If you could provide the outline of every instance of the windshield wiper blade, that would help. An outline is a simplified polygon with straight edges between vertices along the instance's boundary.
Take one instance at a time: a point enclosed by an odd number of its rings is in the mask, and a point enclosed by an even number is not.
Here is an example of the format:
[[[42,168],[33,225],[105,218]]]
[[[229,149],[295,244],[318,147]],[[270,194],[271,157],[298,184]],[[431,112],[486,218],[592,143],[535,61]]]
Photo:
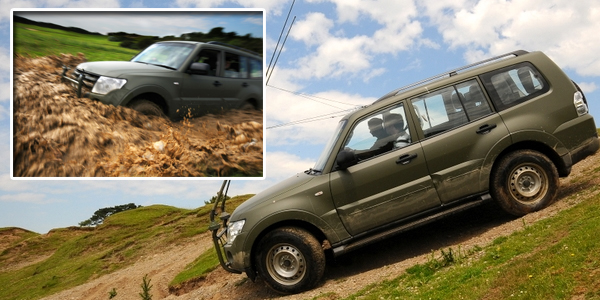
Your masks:
[[[148,63],[148,64],[161,67],[167,68],[172,70],[176,70],[176,68],[172,67],[167,65],[157,64]]]

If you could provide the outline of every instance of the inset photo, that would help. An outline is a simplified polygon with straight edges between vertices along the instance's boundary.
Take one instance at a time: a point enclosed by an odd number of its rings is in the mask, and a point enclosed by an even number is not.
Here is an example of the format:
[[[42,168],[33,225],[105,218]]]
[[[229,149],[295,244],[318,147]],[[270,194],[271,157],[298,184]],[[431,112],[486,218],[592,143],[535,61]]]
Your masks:
[[[265,14],[263,9],[175,10],[86,10],[16,9],[11,11],[12,67],[11,122],[11,179],[123,178],[231,178],[264,179],[264,153],[263,136],[265,119],[263,107],[264,92]]]

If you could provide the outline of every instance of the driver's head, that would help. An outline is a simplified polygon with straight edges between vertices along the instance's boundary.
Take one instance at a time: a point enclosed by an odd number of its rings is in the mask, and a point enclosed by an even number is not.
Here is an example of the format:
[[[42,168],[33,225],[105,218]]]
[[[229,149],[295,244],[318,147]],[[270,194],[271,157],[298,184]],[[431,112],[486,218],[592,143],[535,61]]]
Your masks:
[[[368,125],[370,132],[373,136],[377,138],[381,138],[386,136],[386,133],[383,127],[383,120],[379,118],[373,118],[368,121]]]
[[[388,134],[395,134],[403,131],[404,129],[404,121],[402,115],[398,114],[389,114],[385,119],[385,128]]]

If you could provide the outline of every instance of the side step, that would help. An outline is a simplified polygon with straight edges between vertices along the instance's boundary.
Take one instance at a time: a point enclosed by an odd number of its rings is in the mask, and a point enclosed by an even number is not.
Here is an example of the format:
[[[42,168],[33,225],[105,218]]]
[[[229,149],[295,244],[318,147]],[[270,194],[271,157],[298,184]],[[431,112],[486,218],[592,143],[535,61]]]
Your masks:
[[[333,248],[333,252],[335,256],[341,255],[367,245],[384,239],[388,237],[432,222],[437,220],[463,211],[480,205],[492,198],[489,194],[484,194],[474,201],[470,201],[448,209],[444,209],[426,217],[422,218],[417,217],[416,220],[406,223],[398,227],[394,227],[356,240],[346,244]]]

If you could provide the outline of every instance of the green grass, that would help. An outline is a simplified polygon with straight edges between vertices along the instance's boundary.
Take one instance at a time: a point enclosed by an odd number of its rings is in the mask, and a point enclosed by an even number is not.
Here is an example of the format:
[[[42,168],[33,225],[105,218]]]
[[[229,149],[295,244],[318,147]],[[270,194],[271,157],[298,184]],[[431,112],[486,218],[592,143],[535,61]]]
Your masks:
[[[458,250],[457,259],[450,263],[443,256],[433,257],[426,263],[409,268],[405,274],[394,279],[371,285],[347,299],[545,299],[600,299],[600,261],[597,257],[600,252],[600,240],[596,237],[600,229],[600,195],[596,196],[560,213],[554,217],[540,221],[508,237],[501,237],[485,248],[476,248],[471,253],[461,254]],[[593,185],[590,190],[597,189]]]
[[[218,267],[219,267],[219,261],[215,249],[211,248],[206,251],[193,262],[188,265],[185,269],[172,280],[169,286],[173,288],[176,288],[185,283],[199,280],[204,278],[211,271]],[[245,195],[241,196],[237,196],[227,200],[227,211],[231,212],[238,206],[250,197],[252,195]]]
[[[14,23],[14,54],[31,57],[35,57],[51,55],[60,55],[61,53],[77,55],[79,53],[83,53],[86,57],[88,61],[118,61],[129,60],[140,51],[124,48],[119,46],[119,42],[113,42],[109,41],[107,36],[88,35],[41,27],[19,23]]]
[[[104,223],[94,229],[73,227],[53,230],[46,235],[31,235],[9,245],[0,255],[0,265],[6,265],[21,261],[33,261],[37,258],[42,258],[39,262],[14,270],[0,271],[0,299],[38,299],[84,283],[89,280],[131,265],[141,256],[172,245],[185,243],[192,237],[207,231],[209,222],[208,214],[211,207],[206,206],[193,210],[181,209],[163,205],[155,205],[117,213],[107,218]],[[247,195],[232,198],[236,206],[251,196]],[[189,271],[180,277],[185,279],[203,275]],[[232,210],[234,206],[228,205],[228,211]],[[0,229],[0,233],[7,229]]]

